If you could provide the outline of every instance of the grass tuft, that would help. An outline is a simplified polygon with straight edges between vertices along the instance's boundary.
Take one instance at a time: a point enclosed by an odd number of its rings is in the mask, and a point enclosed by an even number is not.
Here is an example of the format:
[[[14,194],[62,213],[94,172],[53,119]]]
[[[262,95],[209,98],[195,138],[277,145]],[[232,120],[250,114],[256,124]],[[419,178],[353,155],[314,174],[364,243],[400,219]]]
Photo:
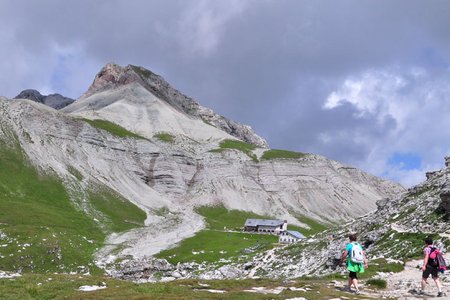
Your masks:
[[[258,162],[259,161],[256,155],[251,152],[257,147],[255,145],[245,142],[236,140],[232,140],[228,139],[223,141],[219,144],[219,149],[214,149],[209,151],[209,152],[216,153],[220,153],[227,149],[233,149],[238,150],[244,153],[251,158],[254,162]]]
[[[69,165],[68,168],[69,173],[71,174],[80,181],[82,181],[84,177],[83,176],[75,167]]]
[[[370,279],[366,281],[366,284],[376,288],[379,289],[385,289],[387,287],[387,283],[386,280],[380,279]]]
[[[168,133],[161,132],[156,134],[155,133],[154,137],[159,140],[163,142],[170,143],[174,143],[175,139],[176,138],[172,135]]]
[[[119,137],[123,138],[124,137],[129,137],[139,139],[147,139],[126,129],[119,125],[112,122],[106,120],[96,119],[92,120],[88,119],[81,119],[84,121],[88,123],[92,126],[99,129],[107,131],[113,135]]]
[[[261,157],[261,160],[282,159],[298,159],[307,156],[307,154],[298,152],[283,150],[271,149],[273,150],[269,150],[265,151]]]

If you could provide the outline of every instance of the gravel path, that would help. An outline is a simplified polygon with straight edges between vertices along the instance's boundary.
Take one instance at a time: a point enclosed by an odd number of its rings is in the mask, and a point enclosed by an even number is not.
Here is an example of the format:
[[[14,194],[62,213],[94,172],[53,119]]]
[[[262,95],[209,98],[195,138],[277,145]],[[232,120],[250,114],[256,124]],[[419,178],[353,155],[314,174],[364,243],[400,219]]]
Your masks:
[[[395,297],[401,300],[414,299],[422,299],[435,298],[437,295],[437,288],[433,280],[429,277],[425,296],[419,296],[416,292],[420,290],[421,273],[421,269],[418,267],[422,265],[423,259],[418,260],[406,261],[404,271],[397,273],[389,273],[381,274],[381,277],[387,281],[388,285],[387,289],[380,294],[381,297]],[[445,271],[445,273],[439,275],[441,281],[443,285],[443,289],[445,296],[438,299],[450,299],[450,271]],[[449,260],[450,256],[446,255],[446,260]]]

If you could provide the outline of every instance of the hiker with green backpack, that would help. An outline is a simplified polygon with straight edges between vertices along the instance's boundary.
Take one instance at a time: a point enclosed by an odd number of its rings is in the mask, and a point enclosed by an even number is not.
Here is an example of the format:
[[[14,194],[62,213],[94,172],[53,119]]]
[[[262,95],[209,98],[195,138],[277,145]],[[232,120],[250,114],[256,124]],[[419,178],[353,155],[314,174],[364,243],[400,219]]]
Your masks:
[[[367,260],[361,245],[357,242],[357,238],[356,234],[350,234],[349,237],[350,243],[347,244],[346,248],[342,254],[341,261],[341,266],[346,260],[347,269],[349,272],[348,286],[346,287],[347,291],[352,291],[351,288],[352,284],[355,288],[355,293],[360,294],[357,275],[359,273],[363,273],[366,267],[368,267]]]

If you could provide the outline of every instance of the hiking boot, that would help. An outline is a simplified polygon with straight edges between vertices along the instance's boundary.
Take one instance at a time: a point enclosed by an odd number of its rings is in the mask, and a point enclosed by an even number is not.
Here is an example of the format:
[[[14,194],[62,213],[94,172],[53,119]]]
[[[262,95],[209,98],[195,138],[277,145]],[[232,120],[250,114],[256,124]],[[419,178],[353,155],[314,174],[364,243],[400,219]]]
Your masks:
[[[361,293],[359,289],[355,291],[356,296],[357,295],[360,295]]]
[[[437,297],[443,297],[443,292],[438,292]]]
[[[419,290],[418,294],[420,295],[424,295],[424,291],[423,290]]]

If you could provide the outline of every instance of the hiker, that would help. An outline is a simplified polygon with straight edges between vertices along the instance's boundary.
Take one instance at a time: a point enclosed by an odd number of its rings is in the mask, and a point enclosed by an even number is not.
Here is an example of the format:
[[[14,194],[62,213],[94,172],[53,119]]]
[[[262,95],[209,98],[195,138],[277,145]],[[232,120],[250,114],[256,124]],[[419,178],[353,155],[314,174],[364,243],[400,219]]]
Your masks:
[[[347,269],[349,272],[348,286],[345,288],[349,291],[352,291],[350,286],[354,285],[356,294],[360,294],[357,275],[359,273],[363,273],[364,269],[368,267],[367,260],[361,246],[357,241],[357,237],[356,234],[350,234],[349,237],[350,243],[347,244],[346,248],[342,254],[341,261],[341,266],[346,259]]]
[[[442,253],[440,254],[444,254],[446,249],[445,248],[445,237],[443,237],[439,240],[435,241],[434,246],[436,248]]]
[[[438,249],[432,246],[433,242],[432,237],[427,237],[424,241],[426,246],[423,251],[424,253],[424,260],[422,268],[423,273],[422,274],[421,287],[420,294],[424,294],[425,289],[429,275],[431,274],[434,281],[438,289],[438,297],[443,297],[442,286],[438,276],[438,269],[439,265],[432,259],[429,257]],[[433,254],[436,255],[436,253]]]

